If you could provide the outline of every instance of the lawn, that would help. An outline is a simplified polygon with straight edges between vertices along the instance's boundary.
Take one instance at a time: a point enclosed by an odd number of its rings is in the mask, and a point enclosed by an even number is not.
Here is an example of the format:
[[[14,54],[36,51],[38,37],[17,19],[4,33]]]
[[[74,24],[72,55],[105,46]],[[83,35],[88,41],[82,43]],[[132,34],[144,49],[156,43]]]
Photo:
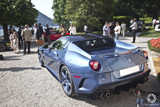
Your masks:
[[[140,20],[144,20],[146,24],[147,23],[152,23],[152,17],[148,17],[144,18],[140,18]],[[160,17],[158,17],[159,18],[160,20]]]

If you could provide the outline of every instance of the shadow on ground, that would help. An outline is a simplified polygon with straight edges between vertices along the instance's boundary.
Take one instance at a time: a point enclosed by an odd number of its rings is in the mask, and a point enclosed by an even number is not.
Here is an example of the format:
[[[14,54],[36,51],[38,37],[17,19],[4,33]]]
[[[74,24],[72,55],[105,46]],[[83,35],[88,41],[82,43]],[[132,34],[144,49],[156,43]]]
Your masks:
[[[28,67],[13,67],[9,68],[0,68],[0,72],[10,71],[13,72],[17,72],[27,70],[41,70],[42,68]]]

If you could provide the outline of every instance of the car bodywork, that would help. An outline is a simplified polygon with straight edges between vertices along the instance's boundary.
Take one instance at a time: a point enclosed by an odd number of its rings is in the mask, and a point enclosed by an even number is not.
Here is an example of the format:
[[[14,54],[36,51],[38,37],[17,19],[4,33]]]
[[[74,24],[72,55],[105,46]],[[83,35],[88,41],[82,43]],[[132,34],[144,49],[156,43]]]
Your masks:
[[[54,30],[50,30],[51,35],[50,36],[50,40],[53,41],[57,40],[58,38],[62,37],[61,32],[56,31]],[[46,31],[45,33],[44,31],[45,41],[47,41]],[[66,33],[66,35],[71,35],[68,33]]]
[[[10,44],[11,46],[10,41],[7,41],[3,39],[0,39],[0,52],[4,51],[9,48],[10,48]]]
[[[106,39],[106,38],[92,34],[85,34],[87,35],[79,36],[68,36],[59,38],[59,39],[49,46],[46,45],[39,47],[39,56],[40,64],[45,66],[54,76],[57,80],[61,82],[61,76],[60,71],[63,66],[65,66],[69,69],[74,85],[75,93],[79,96],[83,96],[95,99],[100,98],[102,99],[106,97],[108,98],[112,92],[119,94],[121,90],[129,90],[130,87],[136,87],[138,83],[143,83],[147,81],[149,76],[150,70],[148,67],[148,64],[147,59],[144,55],[142,50],[141,50],[137,47],[127,43],[117,40],[111,39],[113,38],[108,38],[113,44],[111,47],[110,45],[107,47],[102,49],[88,50],[84,50],[80,47],[77,44],[83,41],[91,40]],[[96,71],[91,68],[90,63],[92,61],[98,61],[100,64],[100,68]],[[52,49],[53,45],[57,43],[57,41],[62,41],[61,44],[62,44],[60,49]],[[137,69],[138,67],[138,71],[134,71],[134,69]]]

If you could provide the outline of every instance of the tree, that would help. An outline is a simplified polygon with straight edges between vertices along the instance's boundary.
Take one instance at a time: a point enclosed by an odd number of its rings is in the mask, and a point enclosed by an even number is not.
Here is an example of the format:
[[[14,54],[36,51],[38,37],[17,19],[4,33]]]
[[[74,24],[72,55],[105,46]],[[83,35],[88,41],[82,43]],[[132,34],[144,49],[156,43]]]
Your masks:
[[[53,13],[54,18],[53,22],[56,23],[58,23],[60,26],[60,24],[64,24],[65,26],[69,26],[69,22],[66,18],[65,20],[66,15],[65,10],[66,0],[53,0],[53,4],[52,8],[54,11],[54,15]]]
[[[101,22],[110,21],[114,20],[113,19],[113,0],[67,0],[66,3],[65,8],[65,12],[67,17],[65,18],[68,19],[70,21],[77,27],[81,26],[86,25],[89,27],[90,32],[92,32],[94,26],[99,27],[102,25]]]
[[[7,32],[8,28],[8,25],[22,26],[23,25],[28,24],[29,26],[34,25],[32,24],[36,22],[36,19],[38,15],[38,11],[34,8],[33,9],[34,5],[33,5],[30,0],[2,0],[0,3],[0,11],[1,15],[0,20],[0,25],[4,26],[3,27],[4,33],[4,38],[5,40],[9,40]]]

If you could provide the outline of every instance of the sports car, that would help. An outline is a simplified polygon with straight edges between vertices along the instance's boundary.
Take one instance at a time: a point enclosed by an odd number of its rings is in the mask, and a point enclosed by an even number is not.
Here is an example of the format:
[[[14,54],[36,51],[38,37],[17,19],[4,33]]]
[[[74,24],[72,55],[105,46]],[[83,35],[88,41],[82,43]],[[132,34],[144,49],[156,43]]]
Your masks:
[[[102,99],[110,97],[111,93],[120,94],[121,90],[128,91],[132,87],[136,87],[138,83],[145,83],[148,79],[149,74],[150,70],[148,66],[148,56],[147,52],[142,50],[138,47],[109,37],[105,37],[93,34],[83,34],[85,35],[65,36],[58,39],[50,45],[44,45],[38,48],[38,54],[40,65],[47,68],[50,72],[61,84],[64,91],[66,95],[70,97],[77,96],[81,96],[94,99]]]
[[[4,51],[9,48],[10,48],[10,41],[7,41],[3,39],[0,39],[0,52]]]

